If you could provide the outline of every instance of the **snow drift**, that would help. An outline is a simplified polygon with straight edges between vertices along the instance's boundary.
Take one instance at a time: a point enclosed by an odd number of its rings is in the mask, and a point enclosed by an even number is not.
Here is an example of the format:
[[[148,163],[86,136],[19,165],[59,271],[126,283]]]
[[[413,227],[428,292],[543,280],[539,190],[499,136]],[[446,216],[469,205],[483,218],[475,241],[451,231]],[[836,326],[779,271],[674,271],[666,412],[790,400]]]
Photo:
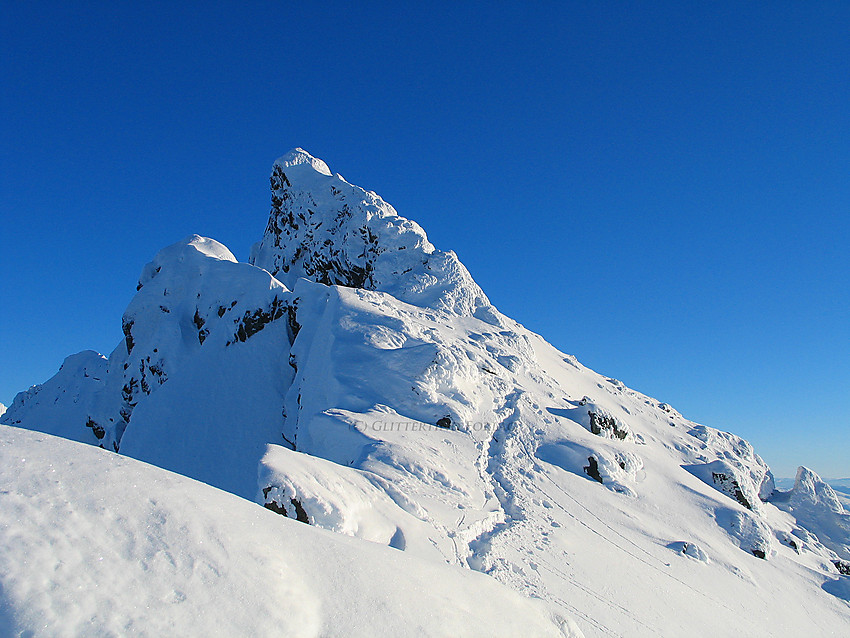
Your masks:
[[[407,554],[290,521],[225,492],[129,458],[46,435],[0,425],[0,635],[99,636],[119,635],[288,636],[374,636],[377,628],[394,636],[549,636],[578,635],[568,622],[552,614],[543,603],[523,598],[482,575],[411,557]],[[106,484],[114,487],[108,494],[95,486]]]

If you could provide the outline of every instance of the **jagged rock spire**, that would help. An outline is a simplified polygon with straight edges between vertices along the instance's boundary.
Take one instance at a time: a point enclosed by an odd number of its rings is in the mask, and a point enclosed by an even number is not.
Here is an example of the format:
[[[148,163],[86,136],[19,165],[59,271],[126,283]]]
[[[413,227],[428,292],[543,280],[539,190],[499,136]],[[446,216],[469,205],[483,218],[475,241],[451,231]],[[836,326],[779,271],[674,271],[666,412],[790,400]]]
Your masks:
[[[338,174],[333,174],[326,163],[297,147],[274,162],[271,178],[271,212],[263,239],[252,248],[250,262],[269,271],[291,289],[300,276],[322,283],[387,292],[407,303],[439,309],[463,316],[474,316],[492,323],[499,323],[499,318],[486,296],[454,253],[439,251],[429,242],[424,230],[416,223],[399,215],[394,208],[375,193],[350,184]]]

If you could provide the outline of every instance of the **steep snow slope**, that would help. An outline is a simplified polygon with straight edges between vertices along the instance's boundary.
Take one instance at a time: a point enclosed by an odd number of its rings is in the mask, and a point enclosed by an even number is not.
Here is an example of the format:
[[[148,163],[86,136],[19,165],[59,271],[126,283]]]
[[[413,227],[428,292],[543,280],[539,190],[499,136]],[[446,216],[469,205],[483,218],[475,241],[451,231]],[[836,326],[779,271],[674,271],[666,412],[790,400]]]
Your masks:
[[[846,571],[850,537],[843,508],[839,511],[815,475],[805,470],[792,493],[776,492],[770,470],[746,440],[687,420],[672,408],[590,370],[494,309],[453,254],[436,251],[418,225],[402,218],[380,198],[333,175],[325,163],[297,148],[276,162],[272,174],[272,209],[264,238],[252,249],[252,265],[235,263],[227,248],[197,236],[165,249],[145,269],[124,320],[126,338],[107,361],[95,353],[82,353],[48,382],[18,396],[2,421],[114,447],[128,454],[259,501],[276,512],[334,532],[388,545],[420,558],[480,570],[526,594],[540,596],[575,618],[587,635],[672,636],[713,632],[719,635],[832,635],[850,626]]]
[[[509,329],[497,330],[485,322],[404,304],[380,292],[319,286],[303,280],[295,286],[296,321],[301,327],[291,349],[297,371],[286,399],[286,436],[301,454],[280,449],[266,456],[261,474],[262,500],[296,518],[299,509],[311,523],[428,556],[438,551],[445,561],[482,570],[518,589],[557,603],[580,620],[587,635],[680,635],[710,626],[721,635],[815,631],[825,635],[848,621],[847,603],[820,588],[839,578],[835,554],[811,536],[792,545],[790,540],[807,534],[792,518],[758,497],[772,493],[770,471],[744,440],[688,421],[669,407],[590,371],[518,325],[502,320]],[[688,610],[688,614],[669,614],[671,605]],[[443,418],[452,422],[449,430],[435,425]],[[597,481],[588,472],[595,464]],[[806,597],[806,609],[795,601]]]
[[[299,524],[206,485],[106,451],[46,435],[0,425],[0,635],[43,636],[374,636],[377,630],[393,636],[458,636],[577,635],[538,601],[529,601],[479,574],[413,558],[404,553]]]

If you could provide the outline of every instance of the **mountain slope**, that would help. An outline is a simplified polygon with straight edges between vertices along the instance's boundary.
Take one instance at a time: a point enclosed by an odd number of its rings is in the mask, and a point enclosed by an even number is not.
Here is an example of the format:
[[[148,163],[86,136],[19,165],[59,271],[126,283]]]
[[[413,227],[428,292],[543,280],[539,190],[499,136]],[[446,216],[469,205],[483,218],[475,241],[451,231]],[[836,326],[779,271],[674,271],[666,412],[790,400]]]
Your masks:
[[[298,148],[275,162],[271,179],[272,206],[264,238],[252,249],[251,264],[239,264],[218,242],[194,236],[163,250],[143,271],[137,294],[124,316],[125,339],[106,360],[95,353],[76,355],[48,382],[19,395],[1,422],[50,432],[113,449],[258,501],[278,513],[331,531],[400,549],[419,558],[479,570],[527,595],[539,596],[575,619],[587,635],[672,636],[713,630],[720,635],[829,635],[850,620],[845,572],[850,566],[849,516],[808,469],[791,492],[776,492],[771,471],[748,443],[737,436],[689,421],[672,408],[590,370],[494,308],[453,254],[436,251],[418,225],[403,218],[377,195],[347,183],[320,161]]]
[[[373,636],[377,626],[392,636],[536,635],[545,636],[573,635],[569,625],[552,616],[541,602],[527,600],[479,574],[416,559],[400,552],[292,522],[225,492],[129,458],[46,435],[0,425],[0,635],[99,636],[121,635],[290,636]]]

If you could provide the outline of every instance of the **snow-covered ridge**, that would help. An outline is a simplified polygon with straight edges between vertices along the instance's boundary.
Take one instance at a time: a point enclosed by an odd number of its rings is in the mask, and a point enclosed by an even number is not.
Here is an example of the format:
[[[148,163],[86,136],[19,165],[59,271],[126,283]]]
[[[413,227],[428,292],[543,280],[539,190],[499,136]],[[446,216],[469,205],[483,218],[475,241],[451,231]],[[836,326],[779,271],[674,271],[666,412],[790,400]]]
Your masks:
[[[850,535],[846,518],[814,473],[802,471],[793,491],[777,492],[770,469],[748,442],[733,434],[691,422],[673,408],[595,372],[495,310],[453,254],[436,251],[418,225],[403,218],[375,194],[347,183],[299,148],[275,162],[272,211],[265,236],[252,252],[253,265],[238,263],[222,244],[195,235],[164,249],[143,269],[138,289],[123,318],[125,338],[107,359],[91,350],[68,358],[54,378],[21,394],[0,421],[100,445],[252,499],[279,514],[341,535],[382,544],[416,557],[480,571],[525,594],[541,597],[578,622],[586,635],[696,635],[709,625],[720,635],[823,634],[847,622],[846,570]]]

